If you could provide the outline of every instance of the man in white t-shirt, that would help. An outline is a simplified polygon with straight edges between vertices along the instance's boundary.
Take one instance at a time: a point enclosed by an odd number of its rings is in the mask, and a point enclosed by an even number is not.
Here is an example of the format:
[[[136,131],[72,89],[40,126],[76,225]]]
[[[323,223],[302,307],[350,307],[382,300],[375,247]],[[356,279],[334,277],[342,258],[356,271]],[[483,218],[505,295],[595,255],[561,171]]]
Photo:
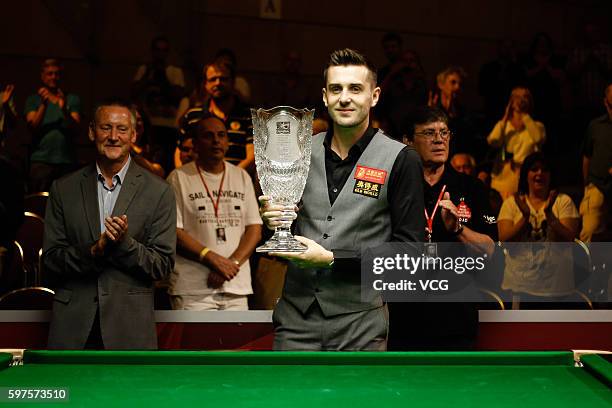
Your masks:
[[[202,111],[202,116],[191,122],[190,127],[197,159],[173,171],[167,179],[174,189],[177,200],[177,256],[175,269],[171,276],[169,292],[174,309],[197,310],[248,310],[247,295],[252,293],[249,259],[261,237],[261,220],[251,178],[246,171],[225,161],[224,157],[229,147],[227,131],[223,121],[207,112]]]

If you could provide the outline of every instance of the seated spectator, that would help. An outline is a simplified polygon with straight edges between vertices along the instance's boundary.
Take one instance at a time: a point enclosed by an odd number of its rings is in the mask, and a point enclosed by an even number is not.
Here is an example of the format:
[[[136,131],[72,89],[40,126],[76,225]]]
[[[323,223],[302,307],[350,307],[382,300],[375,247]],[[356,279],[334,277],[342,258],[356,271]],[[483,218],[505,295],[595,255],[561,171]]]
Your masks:
[[[557,193],[550,169],[550,164],[542,153],[534,153],[525,158],[520,170],[519,192],[505,200],[499,213],[498,222],[499,239],[503,242],[523,243],[509,246],[502,288],[514,292],[543,297],[566,296],[574,290],[574,281],[572,255],[567,249],[557,245],[528,245],[524,243],[572,242],[578,235],[580,219],[575,206],[569,196]]]
[[[606,86],[604,103],[607,113],[593,120],[589,125],[583,148],[583,173],[585,189],[584,197],[580,205],[580,212],[583,223],[580,238],[583,242],[600,241],[610,241],[610,234],[612,230],[610,212],[610,202],[612,195],[612,83]]]
[[[475,174],[474,173],[476,166],[476,162],[473,156],[469,154],[465,153],[458,153],[453,155],[451,159],[451,165],[457,172],[466,174],[471,176]]]
[[[148,143],[148,138],[150,131],[150,124],[145,114],[137,106],[133,105],[131,107],[131,111],[135,121],[136,142],[131,144],[131,156],[140,166],[163,178],[166,176],[163,168],[159,163],[155,162],[152,156],[150,146]]]
[[[65,92],[60,88],[62,68],[58,60],[54,59],[46,59],[43,63],[41,69],[41,78],[42,84],[37,93],[28,97],[25,104],[25,117],[32,135],[32,149],[29,179],[31,192],[49,191],[52,181],[66,174],[75,168],[76,157],[73,139],[76,133],[76,129],[81,120],[80,111],[80,100],[77,95]]]
[[[533,120],[531,116],[533,109],[533,101],[530,91],[523,87],[517,87],[513,90],[504,115],[501,120],[497,123],[487,139],[490,146],[499,149],[499,153],[492,171],[491,187],[498,191],[504,199],[508,198],[518,191],[519,169],[524,160],[528,155],[541,149],[546,137],[544,125],[540,122]]]
[[[180,141],[175,151],[174,160],[175,158],[175,168],[178,168],[196,159],[196,154],[194,150],[193,138],[192,138],[190,130],[200,119],[202,115],[202,110],[199,108],[195,108],[187,111],[179,122]]]
[[[150,144],[154,151],[160,149],[163,153],[162,165],[167,171],[171,170],[173,163],[173,154],[178,136],[175,122],[177,107],[184,93],[185,81],[182,69],[167,62],[170,50],[170,45],[167,38],[161,36],[153,39],[151,45],[151,62],[140,66],[135,75],[132,86],[132,98],[142,107],[151,121],[152,129]]]
[[[224,156],[229,148],[229,137],[223,121],[208,112],[199,110],[200,117],[196,120],[193,112],[190,132],[193,138],[197,159],[173,171],[167,179],[174,189],[177,203],[177,256],[175,269],[170,278],[169,292],[174,309],[193,310],[248,310],[247,295],[252,294],[249,259],[261,237],[261,221],[252,181],[247,172],[225,161]]]
[[[177,151],[175,154],[175,168],[178,168],[194,160],[195,160],[196,156],[194,150],[193,141],[193,137],[186,137],[181,139],[179,146],[177,146]]]

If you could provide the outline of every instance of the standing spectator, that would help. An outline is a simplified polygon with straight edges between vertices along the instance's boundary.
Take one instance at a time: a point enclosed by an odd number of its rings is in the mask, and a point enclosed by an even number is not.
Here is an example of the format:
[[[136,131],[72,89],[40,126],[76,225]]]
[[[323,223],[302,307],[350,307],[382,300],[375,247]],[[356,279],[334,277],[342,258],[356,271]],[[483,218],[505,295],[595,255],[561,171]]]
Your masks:
[[[43,63],[41,69],[41,78],[42,84],[37,93],[28,97],[25,104],[25,117],[32,134],[32,150],[29,179],[31,192],[48,191],[52,181],[73,170],[76,162],[74,139],[76,128],[80,122],[80,100],[77,95],[65,92],[60,88],[62,68],[58,60],[54,59],[46,59]]]
[[[612,197],[612,82],[606,88],[605,92],[604,103],[607,113],[595,119],[589,124],[583,149],[583,163],[582,168],[585,187],[584,197],[580,205],[580,212],[583,223],[579,238],[585,242],[608,240],[607,234],[612,230],[610,223],[610,201]]]
[[[462,91],[464,82],[467,75],[464,69],[458,66],[449,66],[438,74],[436,78],[437,89],[429,94],[428,103],[429,107],[436,107],[444,111],[447,116],[449,121],[448,125],[453,134],[450,147],[450,155],[459,152],[468,152],[480,160],[484,154],[486,146],[482,146],[484,142],[479,139],[466,108],[462,101]]]
[[[170,49],[168,38],[161,36],[153,39],[151,43],[151,52],[152,58],[150,63],[140,66],[135,75],[132,86],[132,97],[142,107],[152,123],[152,137],[150,141],[151,146],[154,151],[161,150],[163,159],[162,163],[167,172],[172,168],[174,150],[178,136],[175,122],[177,107],[184,92],[185,82],[183,72],[181,68],[171,65],[167,61]]]
[[[437,90],[430,92],[428,104],[431,107],[437,107],[443,110],[449,119],[461,116],[463,108],[461,102],[462,86],[467,74],[464,69],[458,66],[450,66],[437,74],[436,79]]]
[[[175,118],[180,128],[185,120],[189,121],[190,115],[202,116],[198,110],[206,111],[222,119],[225,123],[230,139],[230,147],[226,157],[229,162],[247,170],[250,174],[254,174],[255,168],[251,115],[249,105],[242,101],[234,90],[235,73],[232,66],[218,62],[214,62],[203,67],[204,80],[201,88],[197,90],[188,98],[183,98],[179,110],[183,116]]]
[[[448,125],[448,118],[441,109],[424,106],[419,108],[409,117],[404,125],[404,142],[415,149],[421,158],[423,165],[425,211],[424,218],[427,222],[426,232],[429,242],[450,242],[461,243],[466,246],[454,245],[445,255],[466,256],[468,247],[485,254],[490,258],[494,250],[495,229],[493,223],[494,218],[489,208],[484,188],[481,182],[475,178],[457,172],[447,164],[451,135]],[[435,302],[413,303],[390,303],[389,350],[463,350],[475,348],[478,326],[478,311],[476,303],[439,303]]]
[[[499,156],[492,170],[492,176],[491,187],[498,191],[505,199],[518,191],[519,169],[525,158],[530,154],[540,150],[546,138],[545,126],[540,122],[534,121],[531,116],[534,104],[530,91],[523,87],[518,87],[513,90],[504,115],[488,136],[487,141],[492,147],[499,149]]]
[[[239,98],[233,90],[235,74],[231,66],[225,65],[216,62],[206,66],[204,70],[205,74],[205,88],[209,96],[202,108],[223,120],[226,126],[230,140],[230,146],[226,156],[227,161],[244,169],[253,175],[255,166],[251,116],[250,107]]]
[[[515,242],[524,244],[508,246],[508,251],[502,288],[513,292],[546,297],[570,295],[574,288],[574,283],[572,254],[565,247],[553,245],[524,245],[528,242],[572,242],[578,234],[580,219],[577,211],[570,197],[564,194],[558,194],[554,188],[555,184],[551,177],[550,164],[541,153],[533,153],[524,160],[520,170],[519,192],[505,200],[499,213],[498,222],[499,239],[503,242]]]
[[[123,349],[153,349],[157,347],[153,305],[153,281],[165,279],[173,269],[176,243],[176,206],[172,188],[160,178],[143,169],[130,158],[131,145],[136,139],[135,122],[128,105],[118,101],[108,101],[95,109],[88,137],[96,146],[96,161],[88,166],[54,182],[50,192],[45,221],[43,260],[56,294],[49,331],[49,348],[73,349],[92,348]]]
[[[248,310],[247,296],[252,293],[249,259],[261,237],[261,224],[252,181],[247,172],[223,160],[229,146],[229,138],[223,121],[209,113],[200,110],[200,120],[192,120],[188,133],[193,139],[199,158],[173,171],[167,179],[175,191],[177,202],[177,242],[179,253],[176,262],[176,267],[170,278],[170,292],[174,309],[193,310]]]
[[[234,80],[234,90],[242,101],[246,102],[250,102],[251,98],[251,89],[250,85],[247,80],[244,76],[238,74],[237,67],[237,59],[235,53],[231,49],[227,48],[219,49],[215,55],[215,62],[226,65],[231,66],[231,68],[236,74]]]

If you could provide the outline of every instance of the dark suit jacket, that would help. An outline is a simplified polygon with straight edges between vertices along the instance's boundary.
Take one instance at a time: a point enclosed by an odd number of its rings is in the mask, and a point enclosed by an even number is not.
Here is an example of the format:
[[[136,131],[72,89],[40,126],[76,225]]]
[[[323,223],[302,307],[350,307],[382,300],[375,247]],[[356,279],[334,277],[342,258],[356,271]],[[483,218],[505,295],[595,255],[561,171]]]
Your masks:
[[[128,216],[128,233],[119,244],[109,244],[103,257],[93,259],[89,250],[100,235],[100,226],[95,163],[58,180],[52,185],[46,211],[43,261],[55,292],[55,298],[49,335],[48,348],[81,349],[85,346],[99,303],[101,335],[106,349],[152,349],[158,347],[154,318],[153,281],[166,278],[173,269],[176,244],[176,207],[173,191],[165,181],[150,173],[132,161],[128,169],[112,214]]]

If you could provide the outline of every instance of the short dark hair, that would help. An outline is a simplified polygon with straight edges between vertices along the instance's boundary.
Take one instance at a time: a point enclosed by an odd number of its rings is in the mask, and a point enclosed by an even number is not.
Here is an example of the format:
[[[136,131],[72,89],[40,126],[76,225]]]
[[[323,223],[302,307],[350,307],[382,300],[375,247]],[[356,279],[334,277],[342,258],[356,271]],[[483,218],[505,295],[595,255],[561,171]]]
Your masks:
[[[540,163],[551,173],[549,190],[556,188],[556,179],[552,171],[551,164],[550,160],[541,152],[536,152],[527,156],[521,165],[519,178],[518,189],[519,193],[527,195],[529,194],[528,179],[528,172],[537,164],[535,163]]]
[[[377,82],[377,72],[375,67],[364,55],[355,50],[346,47],[345,49],[337,50],[331,53],[329,59],[328,63],[323,72],[324,83],[327,84],[327,73],[329,68],[333,66],[365,66],[369,71],[375,85]]]
[[[197,134],[198,125],[204,120],[209,119],[216,119],[225,125],[225,123],[222,119],[206,110],[201,107],[193,107],[195,108],[188,109],[185,113],[181,118],[179,122],[179,130],[180,134],[184,137],[190,137],[195,138]]]
[[[403,41],[401,37],[398,33],[394,32],[387,32],[382,38],[381,42],[383,43],[387,42],[391,42],[391,41],[399,43],[401,46],[403,43]]]
[[[135,127],[135,117],[132,111],[132,105],[126,100],[122,98],[116,97],[110,97],[103,100],[95,104],[92,113],[92,120],[90,125],[93,126],[95,123],[99,110],[104,107],[114,106],[119,107],[126,108],[130,112],[131,120],[132,125]]]
[[[214,61],[210,63],[209,63],[204,66],[202,71],[203,79],[204,83],[207,80],[206,75],[207,70],[211,67],[214,67],[218,69],[224,69],[228,70],[231,79],[235,79],[235,75],[236,75],[235,69],[233,65],[225,63],[218,61]]]
[[[444,111],[439,108],[424,105],[416,108],[406,116],[401,127],[402,136],[410,141],[414,140],[414,132],[417,125],[424,125],[436,122],[444,122],[448,127],[448,117]]]

